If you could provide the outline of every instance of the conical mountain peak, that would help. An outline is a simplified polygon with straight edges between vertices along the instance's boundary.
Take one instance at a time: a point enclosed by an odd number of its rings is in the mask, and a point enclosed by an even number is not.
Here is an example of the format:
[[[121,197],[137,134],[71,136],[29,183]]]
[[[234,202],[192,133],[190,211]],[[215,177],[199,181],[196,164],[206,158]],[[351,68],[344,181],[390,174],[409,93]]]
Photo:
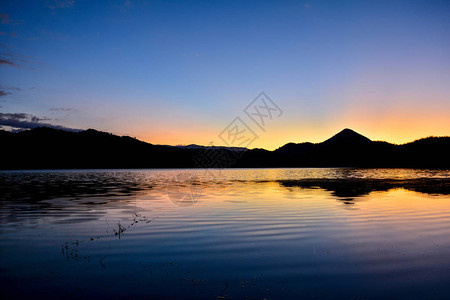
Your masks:
[[[351,129],[347,128],[346,128],[341,131],[332,137],[322,143],[330,144],[328,143],[353,143],[351,144],[358,143],[366,143],[371,142],[371,140],[364,136],[358,133]]]

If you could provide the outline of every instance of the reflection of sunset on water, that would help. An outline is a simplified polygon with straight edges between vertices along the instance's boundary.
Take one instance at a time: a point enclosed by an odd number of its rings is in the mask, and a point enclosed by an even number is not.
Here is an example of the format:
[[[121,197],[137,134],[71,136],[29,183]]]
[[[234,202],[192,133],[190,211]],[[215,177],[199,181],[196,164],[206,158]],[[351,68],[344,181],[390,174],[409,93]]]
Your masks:
[[[45,295],[46,290],[55,290],[50,286],[56,273],[64,290],[56,290],[59,295],[78,295],[79,291],[95,289],[100,294],[113,293],[120,295],[134,286],[136,295],[173,296],[196,293],[201,298],[215,297],[228,281],[228,294],[238,298],[256,294],[268,297],[281,295],[288,298],[299,296],[299,288],[313,295],[336,296],[334,289],[323,292],[321,286],[335,286],[342,297],[368,294],[382,297],[384,292],[409,296],[427,295],[430,288],[444,294],[450,293],[447,286],[450,237],[449,171],[445,170],[385,169],[331,169],[123,170],[3,172],[0,177],[9,186],[2,186],[1,243],[3,254],[0,258],[4,270],[0,279],[7,284],[3,289],[9,294],[17,286],[7,278],[27,276],[33,280],[44,279],[38,286],[28,283],[20,294]],[[109,282],[120,276],[121,287],[111,287]],[[34,182],[32,190],[26,188],[28,182]],[[195,202],[190,201],[194,191],[196,198]],[[69,283],[76,280],[76,288]]]

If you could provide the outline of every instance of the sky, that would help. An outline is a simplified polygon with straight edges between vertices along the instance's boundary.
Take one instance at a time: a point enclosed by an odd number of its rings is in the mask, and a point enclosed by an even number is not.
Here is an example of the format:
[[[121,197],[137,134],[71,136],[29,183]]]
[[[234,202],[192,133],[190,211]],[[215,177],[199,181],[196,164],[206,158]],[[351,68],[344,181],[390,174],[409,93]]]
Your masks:
[[[450,1],[444,1],[176,1],[88,1],[74,0],[12,1],[4,0],[0,3],[0,124],[4,129],[25,128],[43,125],[74,129],[95,129],[121,135],[128,135],[155,144],[171,144],[231,145],[222,133],[238,124],[256,137],[248,147],[274,149],[288,142],[320,142],[345,128],[350,128],[374,140],[404,143],[423,137],[450,135]],[[268,106],[278,108],[270,111],[260,101],[261,91]],[[251,114],[256,104],[260,115]]]

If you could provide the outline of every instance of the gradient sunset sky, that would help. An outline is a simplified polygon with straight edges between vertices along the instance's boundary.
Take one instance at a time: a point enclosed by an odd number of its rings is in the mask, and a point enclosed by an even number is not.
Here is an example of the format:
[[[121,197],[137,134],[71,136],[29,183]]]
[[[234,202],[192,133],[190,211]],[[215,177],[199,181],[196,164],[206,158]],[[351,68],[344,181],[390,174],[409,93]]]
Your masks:
[[[400,143],[431,135],[450,135],[450,1],[137,1],[45,1],[2,1],[0,5],[0,111],[3,119],[22,121],[26,113],[27,122],[55,124],[70,128],[93,128],[121,135],[129,135],[154,144],[207,144],[223,145],[218,136],[235,117],[240,116],[260,137],[250,146],[274,149],[288,142],[321,142],[344,128],[350,128],[372,139]],[[263,90],[283,111],[283,115],[268,122],[266,131],[262,131],[247,118],[243,110]]]

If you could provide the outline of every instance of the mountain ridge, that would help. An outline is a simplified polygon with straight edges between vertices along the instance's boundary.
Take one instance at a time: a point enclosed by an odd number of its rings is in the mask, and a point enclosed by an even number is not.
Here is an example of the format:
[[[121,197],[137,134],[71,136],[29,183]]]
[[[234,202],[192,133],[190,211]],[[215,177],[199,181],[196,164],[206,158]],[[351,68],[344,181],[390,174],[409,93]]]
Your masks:
[[[92,129],[76,132],[72,132],[51,128],[42,127],[15,133],[0,130],[0,169],[52,169],[115,168],[171,168],[262,167],[410,167],[433,168],[450,168],[450,161],[446,153],[450,153],[450,137],[427,137],[399,145],[381,141],[373,141],[357,132],[347,128],[320,143],[288,143],[272,151],[261,149],[252,149],[216,146],[201,146],[192,144],[185,146],[171,146],[151,144],[128,136],[120,136]]]

